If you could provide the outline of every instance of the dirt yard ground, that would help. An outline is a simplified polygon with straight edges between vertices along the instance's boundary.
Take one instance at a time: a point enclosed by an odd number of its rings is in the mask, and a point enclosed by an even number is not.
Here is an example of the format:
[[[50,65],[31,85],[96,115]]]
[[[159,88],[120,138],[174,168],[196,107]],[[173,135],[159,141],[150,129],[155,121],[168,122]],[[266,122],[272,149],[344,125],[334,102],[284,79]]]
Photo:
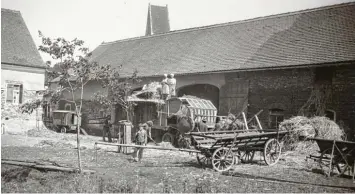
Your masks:
[[[116,147],[100,146],[95,158],[94,141],[101,141],[101,137],[87,136],[81,136],[82,164],[85,169],[91,169],[98,172],[92,175],[83,175],[58,172],[45,172],[26,168],[7,165],[2,165],[2,192],[96,192],[159,192],[190,192],[296,192],[355,192],[355,185],[350,178],[327,178],[316,170],[308,168],[314,164],[305,162],[305,156],[288,156],[274,166],[266,166],[262,161],[251,164],[243,164],[237,165],[227,173],[219,173],[209,169],[203,169],[197,164],[196,156],[185,153],[155,150],[144,150],[144,161],[139,163],[133,162],[130,155],[118,153]],[[41,131],[31,130],[26,133],[6,134],[1,136],[1,158],[6,159],[33,161],[46,161],[54,162],[62,166],[77,167],[77,161],[76,138],[75,134],[60,134],[49,131]]]

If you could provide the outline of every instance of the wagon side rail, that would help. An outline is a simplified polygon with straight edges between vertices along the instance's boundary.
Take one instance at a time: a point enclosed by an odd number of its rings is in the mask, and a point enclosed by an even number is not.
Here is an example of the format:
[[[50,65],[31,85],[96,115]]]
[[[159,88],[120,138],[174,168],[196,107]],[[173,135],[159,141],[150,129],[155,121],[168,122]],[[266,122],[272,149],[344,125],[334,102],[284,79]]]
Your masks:
[[[349,156],[355,157],[355,142],[345,141],[336,140],[332,140],[317,138],[310,138],[310,140],[315,140],[319,148],[320,152],[323,152],[328,149],[333,147],[333,144],[336,149],[334,151],[336,152],[333,154],[339,154],[347,152],[351,155]]]

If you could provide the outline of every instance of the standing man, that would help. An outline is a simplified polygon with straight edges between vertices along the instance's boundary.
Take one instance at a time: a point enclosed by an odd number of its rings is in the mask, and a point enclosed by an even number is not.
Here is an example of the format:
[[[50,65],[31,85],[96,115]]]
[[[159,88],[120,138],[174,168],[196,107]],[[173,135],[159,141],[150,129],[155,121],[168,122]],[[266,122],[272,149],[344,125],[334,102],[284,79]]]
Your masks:
[[[169,74],[168,77],[167,83],[169,86],[169,93],[171,97],[177,96],[176,95],[176,90],[175,92],[176,84],[176,79],[174,78],[174,74]]]
[[[167,99],[170,92],[169,86],[167,82],[168,80],[167,76],[169,75],[165,74],[164,73],[164,78],[161,83],[162,85],[162,96],[163,100],[166,100]]]
[[[145,146],[147,143],[147,133],[145,129],[146,127],[147,129],[147,124],[140,124],[139,126],[139,130],[136,134],[135,137],[135,141],[136,145]],[[134,159],[136,162],[141,160],[143,156],[143,149],[145,148],[136,148],[135,152],[133,153]]]
[[[147,130],[146,128],[148,138],[153,142],[156,144],[156,143],[151,136],[151,131],[153,126],[153,122],[151,121],[147,121]]]
[[[105,120],[104,122],[103,131],[103,140],[105,143],[105,138],[106,134],[108,137],[108,141],[111,142],[112,142],[111,132],[110,127],[113,125],[110,123],[111,117],[112,116],[108,115]]]

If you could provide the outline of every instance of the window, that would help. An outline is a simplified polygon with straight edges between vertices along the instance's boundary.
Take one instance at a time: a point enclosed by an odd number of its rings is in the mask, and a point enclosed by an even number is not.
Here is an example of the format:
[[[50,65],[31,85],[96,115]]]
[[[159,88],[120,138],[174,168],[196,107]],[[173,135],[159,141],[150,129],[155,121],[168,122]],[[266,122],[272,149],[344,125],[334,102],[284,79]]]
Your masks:
[[[6,103],[19,104],[23,103],[22,102],[23,89],[22,84],[15,84],[7,83],[6,86]]]
[[[71,110],[71,104],[67,103],[65,105],[65,110]]]
[[[336,121],[336,112],[333,110],[327,109],[325,112],[325,116],[334,121]]]
[[[274,108],[276,109],[270,109],[269,112],[269,127],[272,129],[278,129],[279,125],[284,119],[284,111],[282,109],[278,109]]]
[[[100,110],[99,113],[99,117],[101,118],[105,117],[105,116],[104,112],[105,114],[104,110]]]

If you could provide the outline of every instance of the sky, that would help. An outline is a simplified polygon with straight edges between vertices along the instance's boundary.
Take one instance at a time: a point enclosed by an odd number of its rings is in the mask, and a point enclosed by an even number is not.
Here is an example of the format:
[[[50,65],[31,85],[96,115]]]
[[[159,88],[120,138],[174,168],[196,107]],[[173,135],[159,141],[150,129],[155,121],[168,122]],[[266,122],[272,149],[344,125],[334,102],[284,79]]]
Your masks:
[[[169,18],[171,30],[176,30],[228,22],[242,20],[276,14],[290,12],[346,2],[354,2],[355,0],[1,0],[1,7],[20,11],[37,46],[41,43],[38,33],[38,29],[46,36],[54,38],[59,37],[63,37],[67,39],[72,39],[77,38],[85,41],[86,46],[93,50],[103,42],[115,41],[145,35],[148,8],[148,4],[159,5],[168,5]],[[45,61],[50,58],[42,54]]]

